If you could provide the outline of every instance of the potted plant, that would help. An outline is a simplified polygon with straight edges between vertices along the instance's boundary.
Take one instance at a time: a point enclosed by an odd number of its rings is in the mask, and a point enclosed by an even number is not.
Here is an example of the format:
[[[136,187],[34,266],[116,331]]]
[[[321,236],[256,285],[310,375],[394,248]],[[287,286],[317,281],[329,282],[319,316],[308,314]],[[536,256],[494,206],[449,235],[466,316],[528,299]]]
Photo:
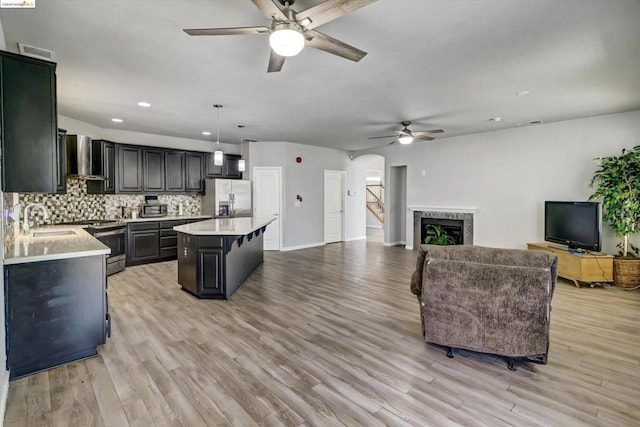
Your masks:
[[[448,234],[444,228],[439,225],[428,225],[426,231],[426,236],[424,240],[424,244],[443,245],[455,245],[456,242],[454,237]]]
[[[611,227],[617,236],[623,239],[617,246],[621,249],[620,254],[614,258],[614,280],[617,285],[625,287],[634,287],[640,285],[640,261],[637,248],[629,243],[629,236],[639,231],[640,221],[640,145],[629,150],[623,149],[621,155],[598,158],[600,168],[595,172],[591,181],[590,188],[596,186],[596,191],[590,196],[590,200],[601,198],[603,210],[602,217]]]

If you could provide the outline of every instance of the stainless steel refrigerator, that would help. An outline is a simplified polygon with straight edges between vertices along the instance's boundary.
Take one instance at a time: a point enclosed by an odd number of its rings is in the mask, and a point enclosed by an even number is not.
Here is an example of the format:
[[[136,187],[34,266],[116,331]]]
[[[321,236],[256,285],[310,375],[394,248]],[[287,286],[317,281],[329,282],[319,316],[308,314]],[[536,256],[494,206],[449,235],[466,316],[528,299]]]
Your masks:
[[[244,217],[248,217],[252,216],[252,186],[251,181],[247,180],[223,179],[205,179],[205,194],[202,199],[202,214],[207,215],[211,215],[215,218]]]

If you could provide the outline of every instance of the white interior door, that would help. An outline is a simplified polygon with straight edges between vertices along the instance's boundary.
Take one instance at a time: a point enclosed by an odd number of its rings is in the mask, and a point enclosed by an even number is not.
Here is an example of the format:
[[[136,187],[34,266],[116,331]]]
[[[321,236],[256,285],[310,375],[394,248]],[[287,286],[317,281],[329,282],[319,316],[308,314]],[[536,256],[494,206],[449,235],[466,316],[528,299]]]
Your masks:
[[[253,193],[254,201],[254,216],[275,216],[278,218],[267,227],[263,237],[264,250],[280,250],[281,246],[281,195],[282,191],[281,182],[281,167],[255,167],[253,170],[253,181],[254,189]]]
[[[344,241],[344,216],[346,172],[342,171],[325,170],[324,179],[324,239],[325,243],[330,243]]]

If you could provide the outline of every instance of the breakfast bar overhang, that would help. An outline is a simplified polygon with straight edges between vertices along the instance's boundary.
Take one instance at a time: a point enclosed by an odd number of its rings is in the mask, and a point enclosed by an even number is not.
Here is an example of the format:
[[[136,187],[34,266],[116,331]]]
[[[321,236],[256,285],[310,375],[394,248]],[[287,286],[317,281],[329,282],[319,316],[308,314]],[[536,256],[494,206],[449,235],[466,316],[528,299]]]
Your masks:
[[[173,227],[178,236],[178,282],[184,290],[200,298],[229,299],[263,261],[263,234],[269,224],[277,218],[273,217],[244,217],[242,218],[214,219]]]

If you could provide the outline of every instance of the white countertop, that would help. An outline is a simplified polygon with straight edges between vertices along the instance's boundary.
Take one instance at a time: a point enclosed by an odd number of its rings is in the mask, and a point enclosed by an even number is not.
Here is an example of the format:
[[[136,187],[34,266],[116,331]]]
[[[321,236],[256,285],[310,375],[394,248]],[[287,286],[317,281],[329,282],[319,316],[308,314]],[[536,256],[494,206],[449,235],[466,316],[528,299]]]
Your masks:
[[[172,229],[182,233],[195,235],[241,236],[250,234],[250,233],[267,225],[276,220],[276,216],[252,217],[233,218],[213,219],[177,226]]]
[[[55,225],[53,226],[44,226],[31,229],[28,236],[18,235],[8,242],[4,256],[4,264],[7,265],[61,259],[110,254],[110,249],[88,233],[81,226],[65,225]],[[36,237],[36,233],[59,232],[61,231],[70,231],[74,233],[65,235],[48,235]]]
[[[161,221],[183,220],[200,219],[211,219],[211,215],[184,215],[180,216],[174,215],[167,215],[169,216],[157,217],[151,217],[143,218],[139,217],[134,219],[126,218],[121,220],[126,223],[135,222]]]

